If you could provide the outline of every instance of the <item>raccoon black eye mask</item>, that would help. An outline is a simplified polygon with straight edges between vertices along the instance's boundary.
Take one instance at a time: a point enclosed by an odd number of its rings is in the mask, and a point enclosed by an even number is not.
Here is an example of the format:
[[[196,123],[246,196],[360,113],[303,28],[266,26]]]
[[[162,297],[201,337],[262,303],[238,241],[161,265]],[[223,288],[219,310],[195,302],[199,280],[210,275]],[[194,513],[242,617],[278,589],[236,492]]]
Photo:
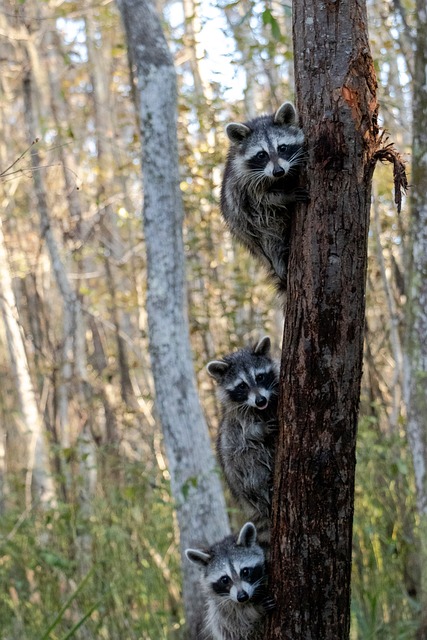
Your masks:
[[[264,264],[281,292],[286,289],[287,270],[289,251],[289,223],[295,209],[295,203],[308,200],[308,193],[299,186],[299,172],[305,158],[304,145],[304,134],[297,124],[295,108],[290,102],[284,102],[274,114],[261,116],[244,123],[231,123],[226,126],[226,131],[230,144],[221,190],[221,208],[222,214],[233,236]]]

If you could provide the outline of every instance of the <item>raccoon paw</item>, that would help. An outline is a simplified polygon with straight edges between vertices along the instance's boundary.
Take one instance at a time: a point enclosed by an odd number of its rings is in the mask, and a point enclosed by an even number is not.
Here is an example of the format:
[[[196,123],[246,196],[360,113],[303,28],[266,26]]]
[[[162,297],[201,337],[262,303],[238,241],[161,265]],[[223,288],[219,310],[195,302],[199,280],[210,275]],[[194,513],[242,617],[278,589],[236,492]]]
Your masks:
[[[274,610],[276,607],[276,602],[274,597],[270,595],[268,595],[263,599],[262,604],[264,611],[267,612]]]
[[[275,421],[271,423],[267,423],[266,428],[266,435],[274,435],[278,434],[278,425],[276,421]]]
[[[302,188],[296,188],[294,192],[295,201],[298,202],[309,202],[310,200],[309,192],[306,189]]]

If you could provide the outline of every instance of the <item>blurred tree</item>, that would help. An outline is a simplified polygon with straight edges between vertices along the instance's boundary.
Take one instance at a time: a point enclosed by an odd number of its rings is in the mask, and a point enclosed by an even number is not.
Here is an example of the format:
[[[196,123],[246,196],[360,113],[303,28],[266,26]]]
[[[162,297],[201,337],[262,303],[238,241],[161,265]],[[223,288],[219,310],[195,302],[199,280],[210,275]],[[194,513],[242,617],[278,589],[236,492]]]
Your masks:
[[[416,29],[415,52],[413,83],[413,132],[412,155],[411,205],[411,257],[408,281],[408,297],[406,326],[405,395],[407,410],[407,432],[413,460],[416,484],[417,508],[420,521],[419,525],[421,580],[421,603],[422,619],[416,640],[427,640],[427,338],[427,134],[427,9],[424,0],[417,0],[415,13]]]
[[[222,490],[210,445],[208,432],[196,390],[189,338],[188,321],[185,306],[184,258],[182,232],[183,213],[179,184],[176,121],[176,82],[174,66],[156,12],[149,0],[121,0],[119,4],[126,32],[130,57],[137,70],[143,157],[142,162],[144,203],[143,210],[145,236],[147,251],[147,307],[152,368],[154,378],[157,410],[162,424],[171,477],[172,490],[176,503],[180,534],[181,551],[199,541],[203,544],[211,544],[226,535],[229,529]],[[183,562],[183,591],[189,638],[196,638],[198,622],[202,613],[200,606],[200,594],[194,587],[199,576],[191,564]]]
[[[1,219],[0,221],[0,310],[5,326],[9,355],[23,422],[27,454],[26,507],[30,510],[34,496],[36,506],[39,502],[43,507],[53,507],[56,499],[56,492],[51,472],[46,436],[33,385],[26,353],[22,328],[20,324],[12,284],[12,278],[9,267],[9,263]]]

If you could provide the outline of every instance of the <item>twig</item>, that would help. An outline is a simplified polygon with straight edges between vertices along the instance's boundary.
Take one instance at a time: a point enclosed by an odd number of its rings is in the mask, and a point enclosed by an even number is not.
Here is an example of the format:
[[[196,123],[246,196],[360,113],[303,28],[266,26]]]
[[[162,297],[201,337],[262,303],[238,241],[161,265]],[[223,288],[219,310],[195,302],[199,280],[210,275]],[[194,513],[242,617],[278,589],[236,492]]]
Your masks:
[[[23,152],[11,165],[4,170],[0,172],[0,177],[1,177],[8,174],[9,170],[17,164],[28,152],[35,144],[39,142],[39,138],[35,138],[35,139]]]
[[[388,139],[387,134],[383,131],[379,139],[379,144],[381,147],[373,154],[373,161],[388,162],[393,163],[393,175],[395,195],[394,199],[399,215],[401,211],[402,194],[405,194],[409,186],[406,174],[405,165],[400,154],[395,148],[393,143],[384,144]]]

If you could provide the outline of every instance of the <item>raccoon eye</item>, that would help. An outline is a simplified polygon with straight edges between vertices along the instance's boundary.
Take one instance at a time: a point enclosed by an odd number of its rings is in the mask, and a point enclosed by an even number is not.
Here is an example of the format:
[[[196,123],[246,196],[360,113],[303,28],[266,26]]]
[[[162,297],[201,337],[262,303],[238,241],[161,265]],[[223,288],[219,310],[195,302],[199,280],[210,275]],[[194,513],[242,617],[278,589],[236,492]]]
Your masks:
[[[221,577],[218,582],[222,584],[220,585],[227,586],[229,584],[230,580],[229,576],[225,575]]]
[[[240,575],[242,579],[246,579],[250,577],[251,573],[251,569],[249,568],[243,568],[240,573]]]
[[[282,153],[287,151],[287,146],[288,145],[282,144],[278,146],[278,151]]]
[[[236,389],[242,391],[247,388],[247,384],[244,382],[242,382],[238,385],[237,385]]]
[[[255,379],[257,383],[259,383],[263,381],[265,377],[265,375],[264,373],[260,373],[256,375]]]
[[[262,150],[256,154],[256,158],[261,160],[267,158],[268,156],[267,152],[266,152]]]

